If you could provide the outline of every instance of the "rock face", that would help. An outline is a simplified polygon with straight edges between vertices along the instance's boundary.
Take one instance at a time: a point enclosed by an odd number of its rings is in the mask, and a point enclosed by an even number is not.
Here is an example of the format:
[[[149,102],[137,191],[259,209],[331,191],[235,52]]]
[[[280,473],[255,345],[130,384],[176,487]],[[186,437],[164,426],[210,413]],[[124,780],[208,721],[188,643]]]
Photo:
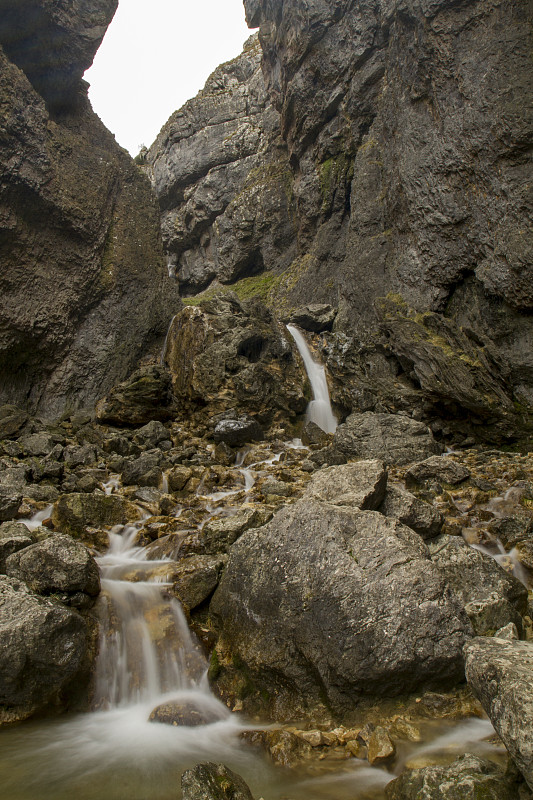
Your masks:
[[[482,704],[497,732],[532,790],[533,788],[533,694],[531,683],[531,673],[533,665],[533,644],[529,642],[506,641],[495,638],[475,638],[465,649],[465,656],[467,680]]]
[[[392,696],[428,684],[441,685],[459,678],[462,672],[461,644],[471,635],[471,628],[459,601],[451,594],[420,537],[405,526],[378,513],[336,506],[306,498],[280,511],[267,526],[245,533],[231,548],[229,563],[211,603],[211,612],[222,632],[218,650],[223,668],[217,683],[222,688],[245,678],[246,685],[268,697],[267,706],[281,715],[295,712],[294,699],[301,709],[328,707],[330,713],[341,715],[352,712],[361,694]],[[232,652],[232,661],[223,662],[226,648]]]
[[[235,295],[225,295],[203,303],[199,306],[188,306],[174,318],[168,333],[165,357],[171,372],[174,394],[183,407],[192,405],[197,408],[207,405],[211,414],[233,411],[250,413],[259,423],[269,423],[277,413],[286,419],[304,411],[307,404],[303,391],[305,376],[294,356],[284,329],[260,301],[240,302]]]
[[[49,417],[68,410],[91,409],[97,399],[135,367],[137,360],[164,331],[180,303],[166,273],[160,242],[158,216],[148,182],[91,110],[81,75],[89,66],[117,5],[116,0],[98,0],[88,3],[62,3],[12,0],[3,4],[0,35],[0,94],[3,109],[0,121],[0,191],[2,282],[0,297],[0,402],[25,404]]]
[[[510,439],[530,424],[533,401],[533,349],[529,153],[533,136],[528,4],[518,0],[488,4],[483,0],[389,0],[379,3],[245,0],[248,23],[259,28],[266,96],[259,71],[256,44],[251,44],[240,58],[216,71],[201,94],[173,116],[147,156],[162,209],[167,250],[186,293],[196,293],[214,282],[231,283],[241,292],[241,277],[259,275],[245,290],[257,292],[288,319],[294,313],[313,330],[326,331],[332,322],[316,323],[305,310],[328,304],[338,310],[333,333],[324,338],[334,401],[348,412],[412,410],[415,405],[427,421],[441,419],[469,437]]]
[[[0,719],[22,719],[56,701],[62,690],[81,668],[87,647],[87,630],[85,621],[79,614],[55,601],[33,595],[24,584],[17,580],[0,575],[0,705],[2,709]]]
[[[283,271],[296,255],[292,177],[286,150],[280,136],[279,115],[272,107],[265,89],[261,68],[261,49],[255,35],[248,42],[241,56],[219,67],[213,74],[200,94],[172,116],[147,154],[147,159],[162,209],[162,231],[170,265],[176,272],[183,293],[193,294],[209,285],[214,279],[225,284],[269,270]]]

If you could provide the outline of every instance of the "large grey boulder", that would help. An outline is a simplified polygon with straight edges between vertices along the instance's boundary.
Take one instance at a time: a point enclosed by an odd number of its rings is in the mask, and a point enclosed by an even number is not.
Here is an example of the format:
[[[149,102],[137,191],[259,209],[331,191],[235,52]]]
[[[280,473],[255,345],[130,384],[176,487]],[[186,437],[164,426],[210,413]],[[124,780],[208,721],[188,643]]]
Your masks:
[[[93,557],[84,545],[73,540],[70,536],[58,534],[24,548],[6,558],[5,568],[6,574],[25,582],[31,590],[42,595],[56,594],[69,603],[82,606],[100,593],[100,581],[98,567]]]
[[[340,715],[353,711],[361,694],[389,696],[417,689],[426,684],[441,687],[459,680],[463,673],[461,647],[473,632],[459,600],[449,590],[439,570],[432,563],[422,538],[405,526],[376,512],[339,507],[306,498],[280,511],[267,526],[245,533],[231,548],[229,563],[211,603],[211,614],[221,632],[219,653],[232,653],[232,663],[226,662],[217,683],[222,689],[239,680],[239,666],[247,677],[248,684],[268,697],[277,714],[288,715],[291,710],[321,707],[324,699],[333,712]]]
[[[87,652],[87,630],[85,621],[78,613],[53,600],[36,596],[20,581],[0,575],[0,720],[23,719],[53,702],[57,702],[61,691],[81,668]]]
[[[475,638],[465,648],[466,675],[469,684],[481,702],[492,723],[530,787],[533,791],[533,643],[529,642],[506,641],[498,638]]]
[[[12,486],[6,486],[0,485],[0,522],[11,520],[15,517],[22,499],[22,493],[19,488]]]
[[[420,769],[408,769],[386,786],[385,793],[388,800],[518,800],[518,785],[492,762],[483,760],[473,754],[466,754],[448,766],[430,766]]]
[[[409,468],[405,474],[405,479],[406,485],[410,488],[417,486],[422,486],[426,483],[436,481],[450,485],[457,485],[463,482],[469,478],[471,473],[466,466],[450,457],[446,457],[432,456],[419,463],[415,464]]]
[[[387,484],[387,473],[382,462],[375,460],[366,460],[350,464],[327,467],[316,473],[306,487],[305,492],[306,497],[340,506],[349,506],[363,510],[376,510],[383,501]]]
[[[363,414],[351,414],[343,424],[339,425],[335,433],[333,447],[348,458],[377,458],[388,464],[402,465],[440,452],[441,448],[434,439],[432,434],[427,426],[408,417],[400,415],[368,412]]]

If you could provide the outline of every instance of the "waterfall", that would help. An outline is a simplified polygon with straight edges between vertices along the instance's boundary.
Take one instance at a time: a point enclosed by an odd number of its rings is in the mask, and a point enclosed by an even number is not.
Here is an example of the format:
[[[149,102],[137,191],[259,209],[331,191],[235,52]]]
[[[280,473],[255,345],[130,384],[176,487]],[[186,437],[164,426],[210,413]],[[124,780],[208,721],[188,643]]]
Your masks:
[[[164,366],[165,362],[169,336],[173,323],[176,318],[177,314],[175,314],[172,318],[167,329],[166,335],[164,341],[160,355],[159,362],[161,366]]]
[[[293,325],[287,325],[287,329],[292,336],[303,360],[313,393],[313,399],[307,407],[306,416],[308,420],[313,422],[327,433],[334,433],[337,426],[337,420],[332,411],[324,366],[314,360],[304,337],[300,331]]]

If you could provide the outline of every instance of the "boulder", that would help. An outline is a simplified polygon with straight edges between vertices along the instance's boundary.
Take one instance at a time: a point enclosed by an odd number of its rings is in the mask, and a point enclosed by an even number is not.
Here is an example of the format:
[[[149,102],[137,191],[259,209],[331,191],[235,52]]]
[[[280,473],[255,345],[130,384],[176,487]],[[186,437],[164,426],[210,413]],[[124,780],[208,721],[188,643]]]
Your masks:
[[[252,441],[261,441],[264,437],[263,430],[257,421],[251,418],[244,416],[233,419],[225,419],[217,423],[214,428],[213,437],[216,443],[223,442],[231,447],[240,447]]]
[[[22,499],[22,491],[16,487],[0,485],[0,522],[13,519],[16,515]]]
[[[107,396],[99,401],[96,406],[96,416],[99,421],[118,426],[127,425],[143,425],[155,419],[165,421],[174,417],[177,410],[173,402],[171,386],[171,376],[166,368],[154,366],[144,366],[133,372],[129,378],[113,387]]]
[[[423,540],[407,527],[376,512],[340,507],[305,498],[283,509],[266,526],[246,532],[231,548],[229,562],[210,606],[212,618],[220,630],[219,653],[232,653],[232,663],[225,662],[216,683],[223,692],[245,678],[251,694],[267,696],[271,705],[267,711],[286,716],[297,709],[322,708],[325,699],[332,713],[340,715],[353,711],[361,695],[390,696],[418,689],[425,684],[442,687],[460,679],[463,673],[461,646],[473,633],[460,601],[450,592],[440,571],[433,565]]]
[[[332,435],[327,433],[314,422],[312,421],[308,421],[303,428],[301,438],[303,444],[314,449],[323,448],[329,445],[332,439]]]
[[[86,605],[83,601],[97,596],[100,591],[100,580],[98,567],[94,559],[84,545],[73,540],[70,536],[58,534],[19,550],[8,557],[5,566],[6,574],[25,582],[31,590],[38,594],[46,595],[55,594],[68,603]],[[79,593],[88,596],[87,598],[72,597]]]
[[[432,561],[441,572],[449,585],[464,604],[491,598],[493,594],[506,601],[510,617],[506,622],[500,621],[498,628],[510,621],[515,622],[516,613],[525,614],[527,607],[527,590],[519,580],[504,570],[493,558],[471,547],[460,537],[443,534],[428,542]]]
[[[533,671],[533,642],[508,641],[495,638],[475,638],[465,648],[465,666],[468,683],[482,704],[493,725],[531,789],[533,790],[533,691],[531,678]]]
[[[491,761],[483,760],[473,754],[466,754],[448,766],[430,766],[419,769],[408,769],[386,786],[385,792],[387,800],[441,800],[494,800],[518,800],[518,788],[516,783]]]
[[[222,764],[207,763],[199,764],[183,773],[181,780],[182,800],[254,800],[249,788],[241,777]]]
[[[307,485],[305,491],[305,496],[319,501],[327,502],[337,506],[349,506],[363,510],[376,510],[383,501],[387,484],[387,473],[382,462],[375,460],[368,460],[344,465],[327,467],[314,474],[311,480]]]
[[[169,490],[172,492],[178,492],[184,489],[188,481],[193,475],[192,470],[188,467],[181,465],[177,465],[171,469],[167,475]]]
[[[139,458],[125,462],[122,471],[122,482],[125,486],[132,485],[159,487],[162,480],[162,471],[159,466],[160,457],[157,453],[147,453],[140,454]]]
[[[0,440],[15,437],[20,431],[28,420],[28,414],[24,411],[13,405],[8,404],[0,406]]]
[[[194,727],[211,724],[225,718],[228,712],[221,706],[217,706],[215,701],[210,697],[208,702],[204,703],[195,702],[191,700],[172,700],[158,706],[150,713],[149,721],[161,723],[174,726]]]
[[[85,621],[78,613],[53,600],[36,596],[22,583],[15,579],[0,575],[0,720],[23,719],[57,701],[59,695],[80,669],[87,652],[87,630]]]
[[[384,499],[379,509],[384,515],[396,518],[427,540],[438,536],[442,528],[444,520],[442,514],[430,504],[395,486],[388,486]]]
[[[167,441],[171,441],[171,435],[168,429],[159,420],[153,419],[134,433],[134,441],[138,444],[149,449],[157,447],[161,443]]]
[[[471,473],[466,466],[450,457],[446,457],[434,456],[427,459],[410,467],[405,474],[405,481],[408,488],[424,485],[429,482],[438,482],[444,484],[456,486],[469,478]]]
[[[39,457],[40,456],[47,456],[54,448],[57,442],[57,438],[45,432],[38,432],[22,437],[19,441],[27,455]]]
[[[227,552],[233,543],[247,530],[261,525],[264,520],[263,515],[255,508],[242,508],[234,515],[227,517],[215,517],[207,521],[202,529],[202,536],[204,551],[210,554]]]
[[[176,582],[174,586],[174,591],[179,598],[191,611],[207,599],[217,587],[221,573],[226,561],[226,557],[219,555],[193,555],[179,561],[173,572],[173,577]]]
[[[330,305],[325,303],[312,303],[298,308],[290,315],[290,322],[297,325],[307,331],[318,333],[331,330],[337,313],[335,309]]]
[[[55,504],[52,513],[52,520],[56,530],[69,534],[75,538],[83,538],[87,527],[111,526],[135,521],[141,518],[141,510],[122,496],[116,495],[73,493],[72,494],[62,495]]]
[[[0,525],[0,573],[4,573],[6,560],[10,556],[20,550],[27,547],[33,543],[33,540],[29,530],[23,523],[17,522],[5,522]]]
[[[406,416],[390,414],[368,412],[363,414],[351,414],[343,424],[339,425],[335,433],[333,447],[347,458],[377,458],[388,464],[403,465],[440,452],[441,448],[435,441],[431,432],[427,426]]]

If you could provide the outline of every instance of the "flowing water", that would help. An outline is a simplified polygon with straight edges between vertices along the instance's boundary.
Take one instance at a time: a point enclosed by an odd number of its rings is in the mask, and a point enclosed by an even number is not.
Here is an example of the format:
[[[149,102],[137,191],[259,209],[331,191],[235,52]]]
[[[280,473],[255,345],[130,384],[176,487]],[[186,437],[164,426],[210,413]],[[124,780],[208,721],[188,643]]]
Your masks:
[[[318,760],[298,769],[275,768],[241,739],[241,734],[255,725],[229,710],[210,693],[206,675],[207,662],[199,644],[189,629],[180,604],[172,596],[163,576],[168,559],[150,560],[149,549],[135,545],[139,524],[112,528],[109,550],[98,559],[102,578],[102,593],[97,604],[101,634],[92,712],[61,718],[35,721],[0,730],[0,796],[10,800],[142,800],[179,800],[181,772],[200,761],[223,762],[244,777],[256,798],[267,800],[384,800],[384,787],[395,775],[354,758],[330,764]],[[448,761],[465,751],[494,756],[499,750],[484,741],[493,730],[488,722],[473,719],[459,725],[429,724],[422,745],[405,745],[399,765],[445,750]],[[205,494],[206,514],[235,512],[257,480],[279,459],[280,454],[244,466],[247,450],[240,452],[236,465],[245,486],[234,491]],[[206,722],[195,726],[175,726],[148,720],[154,708],[170,703],[196,711]],[[51,511],[49,507],[30,520],[30,527],[38,525]],[[115,491],[119,481],[114,476],[103,489]],[[292,442],[287,448],[300,448],[302,443]]]
[[[304,337],[300,331],[294,325],[287,325],[287,329],[293,338],[304,363],[313,394],[313,400],[309,403],[306,413],[308,421],[312,421],[327,433],[334,433],[337,426],[337,420],[332,411],[324,366],[314,360]]]

